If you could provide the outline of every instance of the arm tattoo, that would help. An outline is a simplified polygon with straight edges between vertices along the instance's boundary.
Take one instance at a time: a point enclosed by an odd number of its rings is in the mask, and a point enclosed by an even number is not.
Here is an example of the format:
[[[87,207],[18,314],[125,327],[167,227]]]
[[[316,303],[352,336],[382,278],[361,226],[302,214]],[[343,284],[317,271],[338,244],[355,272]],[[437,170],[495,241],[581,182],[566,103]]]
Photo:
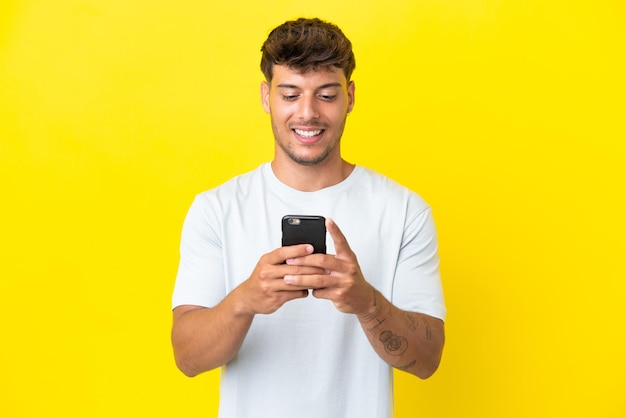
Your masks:
[[[411,368],[416,364],[416,360],[414,360],[409,363],[405,365],[400,366],[396,366],[396,368],[400,370],[407,371]]]
[[[432,333],[429,322],[428,321],[426,318],[423,318],[423,320],[425,327],[425,335],[427,340],[432,340]]]
[[[382,332],[379,337],[379,339],[384,345],[385,351],[389,354],[395,356],[400,356],[405,352],[408,347],[408,343],[407,339],[401,336],[397,336],[392,332],[387,330]]]
[[[371,334],[376,335],[376,329],[382,325],[385,321],[385,319],[382,319],[376,318],[376,324],[375,324],[371,327],[367,329]]]
[[[416,331],[418,327],[418,323],[414,315],[410,313],[406,313],[405,315],[407,327],[412,331]]]

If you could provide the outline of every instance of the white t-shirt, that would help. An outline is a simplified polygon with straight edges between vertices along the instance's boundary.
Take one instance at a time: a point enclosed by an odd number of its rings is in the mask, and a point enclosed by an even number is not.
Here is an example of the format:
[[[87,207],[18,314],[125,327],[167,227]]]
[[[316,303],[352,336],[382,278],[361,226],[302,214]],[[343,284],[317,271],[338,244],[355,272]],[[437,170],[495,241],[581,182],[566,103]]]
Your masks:
[[[267,162],[253,171],[235,178],[212,190],[199,194],[191,205],[183,227],[180,264],[173,295],[173,307],[184,305],[214,306],[251,274],[260,257],[281,245],[281,220],[284,215],[319,215],[332,218],[343,232],[358,260],[365,279],[400,309],[424,313],[442,319],[446,313],[439,273],[436,233],[430,208],[418,195],[373,171],[357,166],[348,178],[336,185],[314,192],[297,191],[280,182]],[[256,316],[236,357],[221,369],[220,417],[225,418],[340,418],[383,418],[392,416],[392,370],[374,351],[355,316],[338,312],[330,301],[309,297],[288,302],[273,314]],[[334,254],[334,243],[327,235],[327,253]]]

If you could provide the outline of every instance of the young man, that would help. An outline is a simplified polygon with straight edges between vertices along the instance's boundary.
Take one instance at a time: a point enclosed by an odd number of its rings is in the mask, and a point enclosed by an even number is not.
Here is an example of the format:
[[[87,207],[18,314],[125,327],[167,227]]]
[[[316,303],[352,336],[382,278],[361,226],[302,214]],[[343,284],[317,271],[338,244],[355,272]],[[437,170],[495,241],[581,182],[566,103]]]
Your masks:
[[[338,27],[315,18],[287,22],[272,31],[263,46],[261,67],[267,80],[260,85],[263,109],[270,114],[275,141],[275,160],[196,197],[183,226],[180,264],[173,297],[173,322],[172,339],[177,366],[189,377],[222,366],[220,417],[335,417],[374,418],[392,416],[392,367],[398,368],[426,379],[437,369],[443,348],[445,310],[438,268],[437,239],[430,208],[418,195],[374,172],[341,159],[340,142],[346,119],[355,103],[355,84],[350,78],[355,65],[351,44]],[[310,244],[281,247],[281,219],[286,214],[319,215],[327,217],[328,254],[314,254]]]

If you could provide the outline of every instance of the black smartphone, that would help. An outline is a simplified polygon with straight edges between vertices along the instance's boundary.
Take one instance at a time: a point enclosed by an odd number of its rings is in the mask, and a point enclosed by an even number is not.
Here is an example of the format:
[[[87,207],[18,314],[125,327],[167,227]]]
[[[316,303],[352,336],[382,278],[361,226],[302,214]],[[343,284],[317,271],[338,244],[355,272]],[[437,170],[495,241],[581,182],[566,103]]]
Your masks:
[[[301,215],[285,215],[282,220],[282,245],[287,246],[301,244],[311,244],[314,248],[314,253],[326,253],[326,235],[325,218],[321,216]]]

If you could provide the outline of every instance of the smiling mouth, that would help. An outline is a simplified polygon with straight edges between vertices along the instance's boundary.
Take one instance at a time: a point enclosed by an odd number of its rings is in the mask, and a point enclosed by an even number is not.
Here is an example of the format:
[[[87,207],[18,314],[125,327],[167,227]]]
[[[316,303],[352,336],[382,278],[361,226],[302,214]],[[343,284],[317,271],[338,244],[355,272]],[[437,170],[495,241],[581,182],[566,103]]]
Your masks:
[[[319,135],[324,131],[322,129],[316,130],[308,130],[294,129],[293,131],[299,136],[309,139]]]

